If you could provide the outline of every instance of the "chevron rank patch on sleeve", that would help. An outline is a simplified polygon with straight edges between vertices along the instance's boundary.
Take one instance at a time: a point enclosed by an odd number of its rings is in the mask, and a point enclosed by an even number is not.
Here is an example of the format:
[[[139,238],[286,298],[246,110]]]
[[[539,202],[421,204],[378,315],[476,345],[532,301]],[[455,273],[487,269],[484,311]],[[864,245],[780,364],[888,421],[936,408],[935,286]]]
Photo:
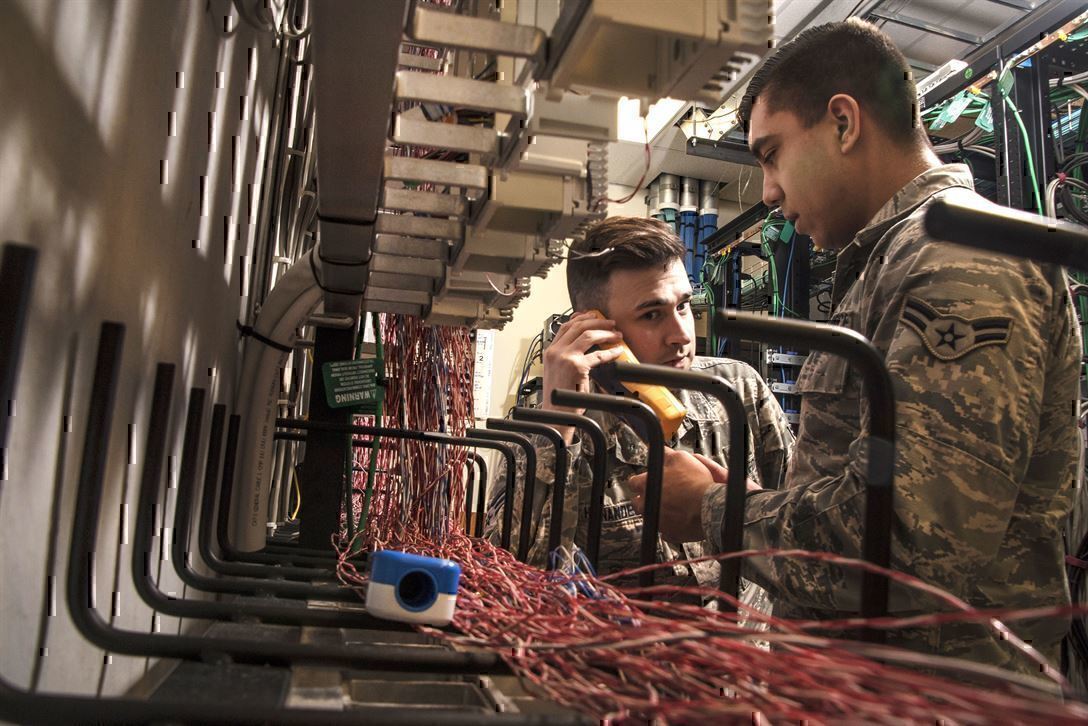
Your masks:
[[[933,356],[943,361],[954,361],[972,351],[987,345],[1005,345],[1009,342],[1013,321],[1007,317],[984,317],[969,319],[957,315],[941,313],[926,302],[909,295],[905,300],[900,319],[905,325],[915,331]]]

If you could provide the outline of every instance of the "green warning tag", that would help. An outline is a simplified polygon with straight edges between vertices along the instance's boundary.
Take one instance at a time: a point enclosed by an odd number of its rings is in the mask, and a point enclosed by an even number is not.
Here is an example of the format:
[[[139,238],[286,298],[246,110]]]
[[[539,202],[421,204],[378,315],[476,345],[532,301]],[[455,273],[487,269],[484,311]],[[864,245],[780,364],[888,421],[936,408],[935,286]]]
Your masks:
[[[338,361],[325,363],[322,368],[328,407],[335,408],[372,404],[382,399],[385,389],[378,385],[379,364],[375,358],[364,360]]]
[[[781,233],[779,235],[779,240],[784,243],[789,243],[794,235],[794,223],[788,219],[783,226]]]
[[[987,104],[977,117],[975,123],[978,127],[989,133],[993,132],[992,104]]]
[[[997,84],[1002,94],[1008,97],[1015,83],[1015,79],[1012,67],[1009,67],[1003,72],[997,80]]]
[[[930,130],[938,130],[956,121],[971,102],[972,99],[968,91],[964,90],[944,105],[943,109],[935,120],[930,126]]]

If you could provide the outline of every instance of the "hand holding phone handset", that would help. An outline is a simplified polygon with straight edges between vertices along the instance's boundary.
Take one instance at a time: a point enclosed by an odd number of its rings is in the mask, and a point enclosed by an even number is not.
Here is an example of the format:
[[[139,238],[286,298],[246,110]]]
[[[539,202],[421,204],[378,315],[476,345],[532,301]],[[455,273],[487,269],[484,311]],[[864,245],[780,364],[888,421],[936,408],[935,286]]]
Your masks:
[[[666,441],[670,440],[675,435],[687,413],[685,408],[677,398],[664,386],[622,382],[616,377],[614,367],[609,363],[592,368],[589,375],[603,390],[614,395],[634,396],[652,408],[660,421]],[[619,342],[622,352],[617,361],[634,364],[640,363],[625,343]],[[647,438],[641,421],[633,418],[627,421],[641,438]],[[605,315],[593,309],[589,314],[605,320]]]

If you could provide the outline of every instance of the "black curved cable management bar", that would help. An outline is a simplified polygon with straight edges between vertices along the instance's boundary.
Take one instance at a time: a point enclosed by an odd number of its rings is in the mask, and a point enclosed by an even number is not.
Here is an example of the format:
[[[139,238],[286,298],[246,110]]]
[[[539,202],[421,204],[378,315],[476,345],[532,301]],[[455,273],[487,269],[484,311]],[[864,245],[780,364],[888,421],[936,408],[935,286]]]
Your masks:
[[[476,510],[477,514],[475,528],[471,527],[471,508],[466,504],[466,515],[465,532],[472,530],[473,536],[482,538],[484,529],[484,518],[486,506],[486,493],[488,481],[488,473],[486,463],[483,457],[475,452],[469,452],[469,457],[472,461],[468,468],[476,470],[474,478],[476,485]],[[471,495],[472,488],[466,484],[466,492]]]
[[[603,431],[597,422],[588,417],[567,412],[517,407],[512,412],[513,419],[549,425],[570,426],[581,429],[593,442],[594,455],[591,460],[592,476],[586,546],[586,557],[595,572],[598,565],[603,508],[603,495],[608,476],[607,440]],[[562,525],[563,507],[559,497],[554,497],[552,506],[548,548],[549,554],[559,546]]]
[[[965,205],[955,201],[940,199],[932,202],[926,210],[924,217],[925,231],[935,238],[984,250],[1026,258],[1039,262],[1057,264],[1088,272],[1088,234],[1081,226],[1023,211],[994,206],[982,209]]]
[[[844,357],[862,377],[863,393],[871,408],[865,437],[869,450],[865,492],[865,518],[862,539],[862,557],[869,562],[886,568],[890,566],[891,531],[894,519],[895,401],[891,379],[882,355],[866,337],[848,328],[821,323],[768,317],[722,309],[718,311],[713,321],[716,333],[774,344],[787,344],[830,353]],[[884,576],[866,572],[862,576],[861,614],[865,619],[887,615],[889,584]],[[877,642],[884,639],[884,631],[866,629],[863,634],[868,641]]]
[[[536,451],[529,439],[523,435],[510,432],[496,431],[484,428],[470,428],[465,432],[469,436],[518,446],[523,452],[527,463],[521,491],[530,493],[535,489],[536,465]],[[500,538],[500,547],[511,552],[513,525],[513,502],[515,495],[517,459],[508,456],[505,461],[506,465],[507,477]],[[523,518],[527,513],[523,510]]]
[[[611,364],[619,380],[626,382],[662,385],[671,388],[679,388],[698,391],[717,399],[725,409],[729,425],[728,475],[726,486],[726,503],[721,529],[722,553],[738,552],[743,546],[744,505],[746,494],[746,476],[748,452],[747,414],[743,401],[732,386],[723,378],[698,372],[653,365],[635,365],[617,362]],[[741,568],[741,560],[735,558],[721,561],[718,589],[734,598],[738,597]],[[735,611],[735,606],[721,598],[718,607]]]
[[[265,595],[299,599],[324,599],[348,603],[358,603],[358,596],[349,589],[337,584],[318,585],[302,582],[291,582],[268,579],[279,574],[273,571],[245,576],[231,576],[211,577],[196,572],[187,566],[187,549],[191,527],[191,510],[198,464],[205,391],[195,387],[190,393],[189,408],[187,414],[175,511],[175,536],[171,545],[171,554],[176,572],[185,584],[195,589],[210,592],[256,596]],[[154,506],[154,489],[141,502],[141,509]],[[332,579],[332,572],[322,572],[317,575]]]
[[[555,448],[555,467],[552,485],[552,516],[548,523],[549,528],[557,525],[555,503],[559,502],[558,519],[559,530],[548,529],[548,538],[547,551],[552,552],[559,544],[562,522],[562,504],[567,494],[567,480],[570,458],[567,453],[567,443],[555,429],[545,423],[536,423],[526,420],[511,421],[504,418],[488,418],[486,427],[498,431],[511,431],[515,433],[534,434],[544,436]],[[518,558],[522,562],[527,562],[532,531],[531,526],[531,517],[521,514],[521,530],[518,535]],[[522,504],[522,511],[531,513],[533,501],[527,492]],[[548,557],[547,568],[551,570],[554,563]]]
[[[358,597],[353,601],[361,607],[357,610],[328,610],[305,608],[301,603],[265,598],[241,598],[228,602],[175,598],[162,592],[152,577],[153,547],[153,526],[157,487],[161,477],[167,437],[166,423],[169,419],[170,397],[174,375],[174,365],[160,364],[156,371],[151,415],[138,497],[131,568],[131,574],[138,596],[152,609],[169,616],[233,621],[246,616],[273,624],[336,627],[357,627],[390,630],[410,630],[406,625],[375,618],[362,610]],[[188,508],[182,501],[185,491],[191,492],[193,463],[183,459],[195,457],[193,443],[203,403],[203,391],[194,388],[188,411],[182,464],[175,512]],[[188,540],[188,514],[175,516],[175,538],[172,554],[174,568],[183,580],[192,573],[187,562],[178,561],[188,559],[183,547]],[[221,435],[223,407],[217,407],[217,415],[213,415],[213,429],[218,424]],[[208,464],[214,478],[213,453],[210,449]],[[255,590],[261,587],[259,580],[253,580]],[[212,450],[216,434],[213,430]]]
[[[106,622],[91,605],[93,598],[92,556],[97,538],[106,460],[123,337],[123,325],[108,322],[102,326],[102,335],[93,379],[91,404],[88,410],[87,433],[78,484],[67,577],[66,600],[73,622],[85,639],[111,652],[129,655],[203,660],[216,655],[240,662],[288,666],[295,662],[344,665],[361,668],[417,671],[437,668],[448,672],[469,673],[487,672],[504,667],[494,654],[445,651],[422,655],[416,648],[396,646],[333,646],[180,635],[155,634],[121,630]],[[169,392],[164,386],[161,393],[167,397]],[[153,400],[153,406],[167,404]]]
[[[636,417],[644,423],[648,439],[647,479],[644,506],[642,539],[640,545],[640,567],[656,563],[657,543],[660,521],[660,509],[664,452],[664,436],[659,420],[651,408],[637,399],[603,394],[579,392],[559,389],[552,392],[552,403],[559,406],[589,409],[597,409],[620,415],[628,415]],[[639,573],[639,587],[652,587],[655,577],[655,571],[651,569]]]
[[[569,459],[566,444],[561,435],[552,427],[544,424],[495,418],[489,418],[485,421],[489,429],[529,435],[534,434],[542,436],[552,444],[555,451],[553,493],[553,500],[564,498],[569,465]],[[523,497],[523,513],[519,535],[517,558],[523,562],[527,561],[531,545],[533,492],[527,488]],[[551,568],[552,563],[548,561],[547,566]]]

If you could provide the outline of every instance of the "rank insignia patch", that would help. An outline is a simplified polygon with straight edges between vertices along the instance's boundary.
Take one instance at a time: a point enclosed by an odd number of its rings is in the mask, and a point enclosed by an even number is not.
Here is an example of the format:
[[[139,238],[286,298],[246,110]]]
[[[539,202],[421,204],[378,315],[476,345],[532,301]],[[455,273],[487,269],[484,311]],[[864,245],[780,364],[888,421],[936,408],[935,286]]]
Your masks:
[[[913,297],[907,297],[901,315],[902,322],[917,333],[930,353],[942,361],[953,361],[976,349],[988,345],[1003,345],[1008,342],[1011,334],[1012,319],[1002,317],[983,317],[969,320],[961,316],[941,313],[925,302]]]

